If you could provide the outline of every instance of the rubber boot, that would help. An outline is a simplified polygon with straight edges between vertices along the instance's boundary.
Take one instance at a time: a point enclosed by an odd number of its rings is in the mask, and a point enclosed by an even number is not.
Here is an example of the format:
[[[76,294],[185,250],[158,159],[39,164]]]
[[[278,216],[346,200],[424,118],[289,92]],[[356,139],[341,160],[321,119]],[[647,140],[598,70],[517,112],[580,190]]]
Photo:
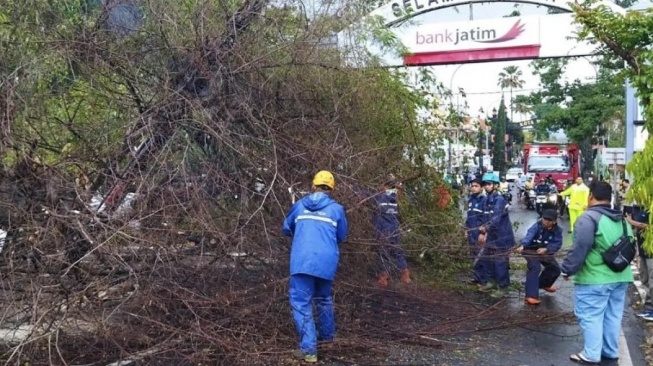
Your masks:
[[[412,282],[410,276],[410,272],[408,268],[406,268],[402,270],[401,275],[401,281],[406,284],[408,284]]]
[[[378,277],[378,281],[377,282],[379,286],[383,288],[387,288],[389,284],[389,274],[386,272],[381,272]]]

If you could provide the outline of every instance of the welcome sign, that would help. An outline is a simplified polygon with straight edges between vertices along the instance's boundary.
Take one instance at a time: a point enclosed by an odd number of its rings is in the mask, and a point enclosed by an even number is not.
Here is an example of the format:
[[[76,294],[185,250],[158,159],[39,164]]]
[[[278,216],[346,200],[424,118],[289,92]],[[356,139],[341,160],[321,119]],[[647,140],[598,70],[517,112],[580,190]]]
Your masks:
[[[558,14],[542,16],[513,17],[460,22],[440,23],[430,23],[418,25],[407,25],[391,29],[408,51],[401,61],[388,60],[392,64],[398,63],[411,66],[491,61],[498,61],[552,57],[564,57],[590,55],[594,52],[595,47],[586,42],[580,42],[574,38],[577,28],[572,14]]]

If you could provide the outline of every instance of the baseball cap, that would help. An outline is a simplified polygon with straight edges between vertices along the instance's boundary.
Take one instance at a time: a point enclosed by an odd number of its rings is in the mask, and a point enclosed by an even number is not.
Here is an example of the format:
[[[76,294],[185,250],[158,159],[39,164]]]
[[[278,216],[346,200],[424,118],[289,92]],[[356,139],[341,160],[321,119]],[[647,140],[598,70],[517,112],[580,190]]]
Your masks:
[[[547,219],[549,220],[556,221],[557,219],[557,211],[552,209],[547,209],[543,211],[542,216],[543,219]]]

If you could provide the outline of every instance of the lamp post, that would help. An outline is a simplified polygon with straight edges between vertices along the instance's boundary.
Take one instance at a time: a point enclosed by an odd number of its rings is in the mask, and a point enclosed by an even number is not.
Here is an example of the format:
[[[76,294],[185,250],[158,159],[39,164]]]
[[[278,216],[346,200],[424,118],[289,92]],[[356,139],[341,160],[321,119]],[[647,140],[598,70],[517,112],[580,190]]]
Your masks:
[[[485,144],[485,148],[489,156],[489,136],[491,131],[491,127],[490,125],[486,125]],[[495,123],[497,118],[497,112],[496,108],[492,108],[492,116],[490,120],[493,123]]]

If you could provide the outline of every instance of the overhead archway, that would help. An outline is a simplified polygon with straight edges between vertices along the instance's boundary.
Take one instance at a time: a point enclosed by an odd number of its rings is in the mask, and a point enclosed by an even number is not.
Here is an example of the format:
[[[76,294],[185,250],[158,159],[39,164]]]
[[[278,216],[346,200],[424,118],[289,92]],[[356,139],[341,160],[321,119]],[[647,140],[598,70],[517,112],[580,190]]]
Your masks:
[[[392,26],[417,16],[434,11],[451,7],[470,4],[481,3],[522,3],[543,6],[558,9],[564,12],[570,13],[574,10],[564,1],[556,0],[483,0],[395,0],[377,9],[370,14],[372,16],[379,16],[383,18],[386,26]]]
[[[574,34],[578,31],[571,4],[564,0],[393,0],[368,14],[373,17],[380,17],[384,25],[390,29],[406,48],[406,53],[399,57],[383,54],[382,58],[388,66],[418,66],[547,58],[588,56],[595,52],[596,46],[584,41],[574,40]],[[495,3],[522,3],[559,9],[562,13],[533,16],[522,16],[452,22],[405,22],[420,15],[456,6],[476,3],[490,4]],[[606,7],[617,13],[625,13],[623,8],[607,0],[602,0],[592,5]]]

